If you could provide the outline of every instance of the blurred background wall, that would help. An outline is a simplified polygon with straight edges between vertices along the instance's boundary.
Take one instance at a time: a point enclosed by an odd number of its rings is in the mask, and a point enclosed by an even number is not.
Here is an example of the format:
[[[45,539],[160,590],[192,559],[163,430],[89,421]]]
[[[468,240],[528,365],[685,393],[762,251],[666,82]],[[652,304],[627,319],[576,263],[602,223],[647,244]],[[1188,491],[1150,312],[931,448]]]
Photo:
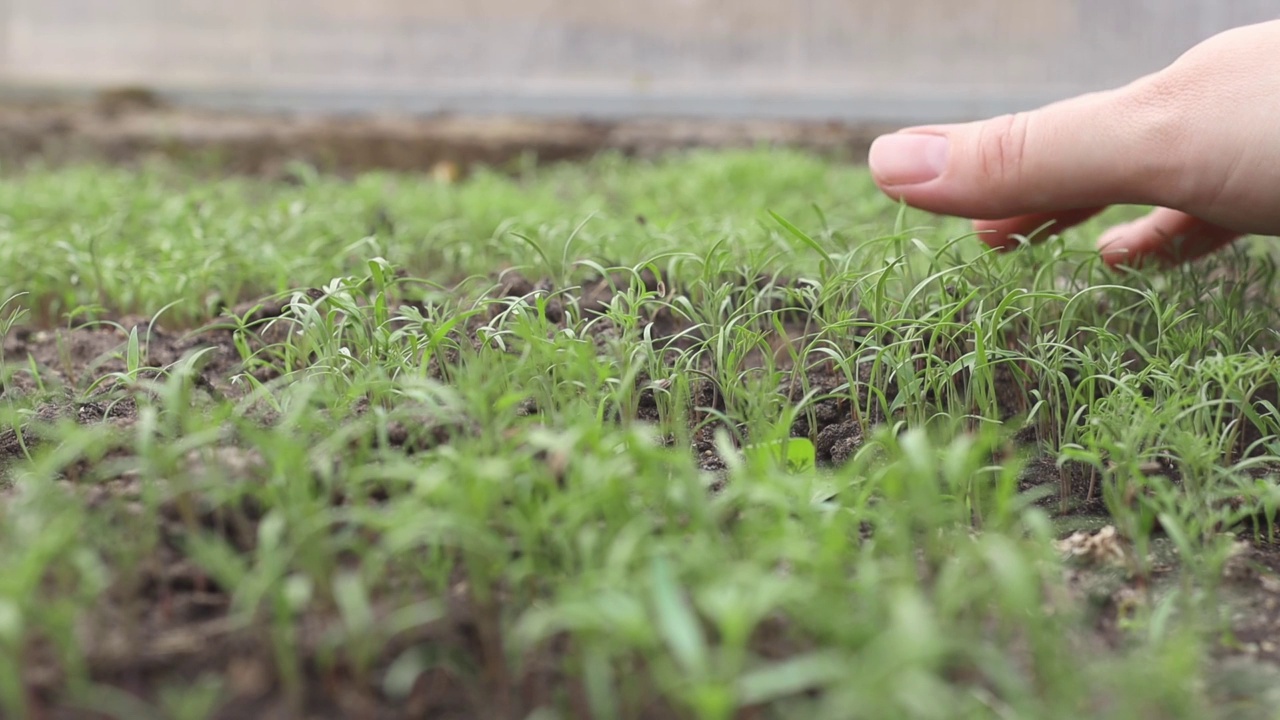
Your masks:
[[[597,0],[0,0],[0,90],[38,94],[132,86],[151,88],[177,101],[239,109],[490,113],[607,117],[658,115],[912,121],[974,116],[1021,108],[1074,93],[1118,84],[1166,64],[1196,41],[1233,25],[1280,17],[1279,0]]]

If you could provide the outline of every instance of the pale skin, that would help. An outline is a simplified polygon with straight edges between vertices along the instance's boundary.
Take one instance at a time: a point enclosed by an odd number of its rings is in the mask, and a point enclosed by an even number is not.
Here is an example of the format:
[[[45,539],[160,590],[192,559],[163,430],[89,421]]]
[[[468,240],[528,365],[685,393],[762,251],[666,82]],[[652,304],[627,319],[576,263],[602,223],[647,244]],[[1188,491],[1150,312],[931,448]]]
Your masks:
[[[1039,239],[1078,224],[1115,204],[1155,205],[1155,211],[1135,221],[1107,229],[1097,242],[1107,264],[1140,267],[1154,263],[1166,266],[1194,260],[1248,235],[1280,235],[1280,20],[1231,29],[1200,43],[1164,69],[1119,88],[1072,98],[1035,110],[972,123],[911,127],[875,140],[868,155],[872,175],[886,195],[923,210],[972,219],[983,240],[993,247],[1008,249],[1030,234]]]

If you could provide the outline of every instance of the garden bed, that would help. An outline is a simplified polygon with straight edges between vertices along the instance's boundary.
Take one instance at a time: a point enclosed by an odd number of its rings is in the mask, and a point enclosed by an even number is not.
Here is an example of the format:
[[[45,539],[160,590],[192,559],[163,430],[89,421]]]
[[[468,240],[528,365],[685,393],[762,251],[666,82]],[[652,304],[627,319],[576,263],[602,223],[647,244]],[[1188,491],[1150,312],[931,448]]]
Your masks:
[[[0,429],[4,492],[0,610],[7,712],[37,717],[590,717],[935,717],[1015,715],[1266,717],[1280,660],[1280,552],[1270,533],[1277,505],[1273,269],[1266,255],[1225,255],[1186,273],[1110,276],[1085,249],[1092,227],[1017,254],[987,255],[958,222],[903,212],[877,195],[863,171],[798,153],[758,150],[627,161],[617,157],[461,179],[380,174],[343,179],[292,168],[286,182],[198,179],[176,169],[32,171],[5,179],[0,194],[24,198],[8,218],[6,248],[28,262],[0,265],[11,299],[1,367],[8,430]]]

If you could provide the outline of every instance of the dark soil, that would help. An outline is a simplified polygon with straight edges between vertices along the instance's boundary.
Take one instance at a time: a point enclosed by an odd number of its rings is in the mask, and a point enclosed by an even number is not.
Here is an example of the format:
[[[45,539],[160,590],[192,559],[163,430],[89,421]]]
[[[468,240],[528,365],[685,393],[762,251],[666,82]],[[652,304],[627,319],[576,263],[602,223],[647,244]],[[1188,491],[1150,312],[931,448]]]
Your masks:
[[[169,106],[142,88],[121,88],[84,101],[27,103],[7,102],[0,110],[0,162],[12,167],[31,161],[52,164],[87,161],[133,163],[158,157],[214,167],[219,171],[287,179],[291,162],[303,162],[329,172],[346,174],[372,170],[429,171],[452,178],[476,165],[500,167],[528,157],[544,162],[580,160],[607,151],[636,156],[651,156],[687,148],[751,148],[765,144],[798,149],[861,162],[874,138],[892,127],[825,122],[652,120],[602,121],[561,118],[418,116],[394,117],[344,117],[221,112]]]
[[[145,562],[140,582],[112,589],[85,627],[82,641],[93,680],[150,698],[165,684],[191,682],[208,672],[223,676],[236,700],[221,710],[218,718],[408,718],[520,718],[562,690],[585,718],[585,695],[577,680],[563,675],[554,657],[536,658],[525,675],[514,677],[494,641],[495,608],[478,603],[460,578],[448,596],[448,613],[441,621],[389,642],[374,667],[385,668],[403,649],[428,643],[449,649],[474,667],[487,668],[483,684],[443,669],[423,674],[407,699],[391,700],[366,677],[322,668],[318,660],[321,640],[334,618],[320,615],[302,618],[296,639],[306,679],[300,692],[286,692],[275,667],[271,642],[263,633],[228,624],[228,594],[178,550],[192,523],[222,533],[246,550],[253,547],[259,513],[252,507],[210,506],[178,496],[162,506],[163,542]],[[243,390],[230,379],[243,370],[229,328],[180,333],[148,325],[141,318],[122,318],[120,326],[55,330],[23,329],[3,339],[5,357],[29,357],[40,370],[43,387],[85,388],[95,379],[126,370],[122,356],[128,329],[136,326],[147,341],[146,365],[165,366],[198,348],[211,348],[196,387],[211,395],[234,397]],[[1227,588],[1241,608],[1235,627],[1241,654],[1280,662],[1280,547],[1253,543],[1235,559]],[[793,435],[812,438],[821,465],[837,465],[848,460],[863,444],[863,425],[885,419],[860,417],[849,397],[834,392],[845,380],[830,369],[815,371],[802,384],[822,396],[793,425]],[[1098,527],[1107,519],[1096,477],[1086,468],[1069,464],[1061,468],[1049,457],[1036,457],[1032,433],[1012,438],[1009,452],[1033,453],[1022,478],[1022,489],[1050,488],[1041,505]],[[32,423],[0,433],[0,471],[42,441],[41,423],[62,421],[130,426],[138,417],[134,403],[116,400],[109,382],[99,392],[44,402]],[[60,668],[51,649],[36,644],[24,676],[39,718],[107,717],[65,706]],[[1073,587],[1097,609],[1097,629],[1105,642],[1121,643],[1117,619],[1135,588],[1132,581],[1103,582],[1087,567],[1073,578]],[[140,515],[140,488],[127,472],[107,483],[81,484],[73,467],[61,483],[67,491],[82,494],[91,507]],[[190,457],[187,469],[193,476],[207,471],[209,463],[250,483],[262,469],[254,454],[229,445],[210,458]],[[467,427],[397,426],[386,439],[409,452],[443,442]],[[705,470],[724,470],[713,439],[717,425],[695,410],[692,450]],[[689,345],[699,337],[671,314],[649,317],[655,341]],[[586,284],[576,302],[577,312],[599,316],[611,296],[611,278]],[[780,657],[795,643],[782,626],[769,626],[760,636],[760,652]],[[548,284],[509,276],[500,282],[499,297],[517,298],[551,290]],[[23,370],[5,381],[0,397],[15,399],[40,393],[36,379]],[[696,408],[723,408],[720,389],[704,379],[694,386]],[[260,322],[288,312],[285,303],[264,303],[252,318]],[[563,324],[568,311],[563,297],[547,305],[547,320]],[[789,319],[788,333],[805,333],[802,311],[782,307]],[[1174,572],[1174,565],[1157,563],[1145,583],[1154,586]],[[640,418],[656,419],[652,394],[640,393]],[[794,376],[778,391],[798,401],[804,392]],[[1010,418],[1019,413],[1016,396],[1007,395],[999,403]],[[643,717],[663,718],[675,716],[655,701]],[[663,285],[651,274],[643,279],[651,291]],[[1176,467],[1158,466],[1151,471],[1176,475]],[[612,330],[606,320],[596,325],[604,337]],[[778,338],[779,349],[794,338]],[[785,352],[774,356],[785,366]]]

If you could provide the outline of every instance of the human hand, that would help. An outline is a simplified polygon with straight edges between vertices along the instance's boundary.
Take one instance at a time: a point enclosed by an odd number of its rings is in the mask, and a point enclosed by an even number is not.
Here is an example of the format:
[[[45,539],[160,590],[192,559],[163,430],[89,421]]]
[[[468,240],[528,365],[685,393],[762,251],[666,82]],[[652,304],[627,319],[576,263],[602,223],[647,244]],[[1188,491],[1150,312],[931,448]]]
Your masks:
[[[874,180],[888,196],[927,211],[973,219],[984,240],[995,248],[1016,246],[1016,235],[1025,236],[1049,224],[1049,232],[1058,232],[1096,215],[1112,204],[1133,204],[1158,206],[1144,218],[1109,229],[1097,241],[1109,265],[1175,264],[1203,256],[1247,234],[1280,235],[1280,20],[1228,30],[1201,43],[1164,69],[1118,89],[1084,95],[1035,110],[972,123],[912,127],[878,138],[870,148],[869,163]]]

